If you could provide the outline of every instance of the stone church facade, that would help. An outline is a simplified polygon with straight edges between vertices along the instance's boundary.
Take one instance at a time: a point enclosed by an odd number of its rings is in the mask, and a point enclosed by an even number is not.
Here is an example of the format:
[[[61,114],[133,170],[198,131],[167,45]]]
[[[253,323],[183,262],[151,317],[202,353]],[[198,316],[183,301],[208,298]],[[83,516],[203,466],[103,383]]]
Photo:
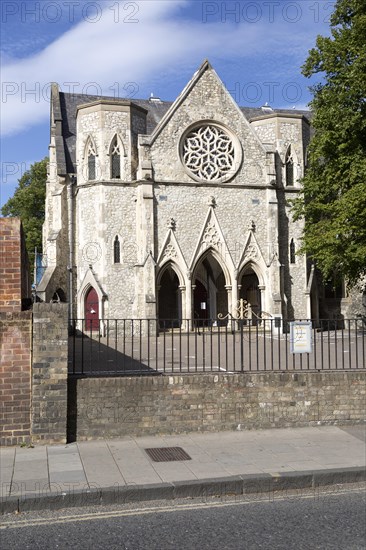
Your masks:
[[[319,299],[314,269],[304,256],[297,255],[304,222],[291,220],[290,201],[299,194],[310,136],[308,113],[304,111],[242,108],[236,104],[209,63],[205,61],[175,101],[169,103],[153,97],[148,100],[126,100],[61,93],[56,84],[52,87],[50,160],[44,231],[44,252],[47,257],[47,268],[37,291],[42,299],[49,301],[55,294],[70,302],[70,317],[94,319],[155,318],[172,320],[179,325],[194,319],[215,319],[219,316],[235,315],[240,298],[250,304],[249,312],[253,319],[263,316],[280,317],[285,319],[319,317]]]

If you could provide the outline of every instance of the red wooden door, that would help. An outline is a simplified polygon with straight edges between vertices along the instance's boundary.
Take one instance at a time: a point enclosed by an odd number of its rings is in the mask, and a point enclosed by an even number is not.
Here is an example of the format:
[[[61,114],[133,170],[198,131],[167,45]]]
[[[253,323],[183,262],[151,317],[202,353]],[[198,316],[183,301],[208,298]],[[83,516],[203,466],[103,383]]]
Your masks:
[[[99,330],[99,305],[98,296],[96,291],[92,286],[85,297],[85,322],[87,331],[95,331]]]

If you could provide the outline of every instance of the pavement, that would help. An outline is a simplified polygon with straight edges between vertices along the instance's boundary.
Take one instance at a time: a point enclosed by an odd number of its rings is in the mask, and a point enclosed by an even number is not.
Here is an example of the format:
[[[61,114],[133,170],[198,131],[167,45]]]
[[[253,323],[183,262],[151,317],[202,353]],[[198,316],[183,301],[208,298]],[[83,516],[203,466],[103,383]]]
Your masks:
[[[195,433],[165,436],[127,437],[117,439],[85,441],[63,445],[24,447],[4,447],[0,449],[1,514],[45,509],[58,509],[81,505],[116,504],[154,500],[262,493],[284,490],[298,490],[322,486],[365,481],[366,425],[347,426],[325,426],[212,433]],[[165,461],[155,462],[145,449],[164,448],[163,454],[176,447],[182,449],[188,455],[182,460],[168,461],[169,456],[161,456]]]

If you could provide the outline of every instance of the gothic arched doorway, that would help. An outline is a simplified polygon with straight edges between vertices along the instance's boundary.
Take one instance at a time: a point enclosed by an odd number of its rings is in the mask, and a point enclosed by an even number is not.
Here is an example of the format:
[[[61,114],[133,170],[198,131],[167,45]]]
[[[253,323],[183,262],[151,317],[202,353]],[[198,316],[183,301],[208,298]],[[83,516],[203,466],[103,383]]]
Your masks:
[[[243,274],[240,280],[240,284],[239,297],[245,300],[250,304],[253,315],[252,317],[254,323],[261,315],[262,308],[261,299],[261,293],[259,287],[259,281],[257,276],[253,269],[249,267]]]
[[[227,291],[225,287],[225,276],[223,270],[218,262],[210,252],[199,262],[195,270],[193,280],[193,318],[202,324],[206,324],[210,320],[216,320],[219,314],[227,315],[228,309],[228,302]]]
[[[85,297],[85,306],[84,304],[85,320],[86,330],[91,331],[95,331],[99,330],[99,302],[98,295],[96,291],[93,287],[90,287]]]
[[[168,266],[161,277],[159,285],[158,304],[158,314],[161,325],[166,325],[167,327],[180,326],[182,314],[182,308],[180,286],[179,280],[177,274],[171,266]]]

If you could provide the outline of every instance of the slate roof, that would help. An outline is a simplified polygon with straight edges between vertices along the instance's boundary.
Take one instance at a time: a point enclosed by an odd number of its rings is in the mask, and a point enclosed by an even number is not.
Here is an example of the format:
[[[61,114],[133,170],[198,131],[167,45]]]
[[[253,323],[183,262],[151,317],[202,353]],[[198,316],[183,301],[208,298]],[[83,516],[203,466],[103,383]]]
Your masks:
[[[151,134],[159,122],[174,102],[152,100],[120,98],[104,96],[96,96],[59,92],[59,102],[53,97],[54,107],[54,111],[61,115],[62,135],[56,138],[56,143],[57,155],[59,167],[58,173],[76,173],[75,161],[76,143],[76,119],[77,107],[80,105],[94,102],[99,100],[128,101],[147,110],[147,134]],[[257,117],[269,116],[269,114],[264,112],[261,108],[239,107],[248,120]],[[309,111],[289,109],[291,110],[282,110],[274,109],[272,114],[302,115],[309,119],[312,115]]]

